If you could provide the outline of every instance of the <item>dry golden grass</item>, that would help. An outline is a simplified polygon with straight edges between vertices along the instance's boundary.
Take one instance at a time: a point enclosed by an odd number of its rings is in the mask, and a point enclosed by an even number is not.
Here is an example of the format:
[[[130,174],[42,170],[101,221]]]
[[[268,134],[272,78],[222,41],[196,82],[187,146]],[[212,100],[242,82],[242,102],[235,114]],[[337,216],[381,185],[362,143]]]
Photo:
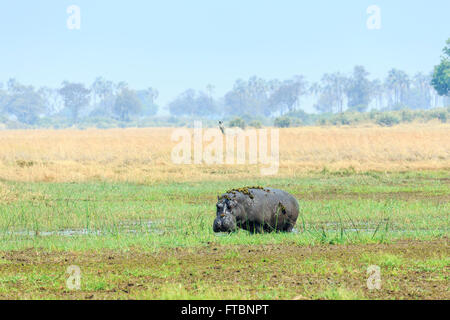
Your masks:
[[[13,191],[12,191],[10,187],[5,184],[0,182],[0,204],[7,204],[16,201],[18,198],[18,194]]]
[[[20,181],[77,181],[100,180],[145,182],[178,181],[253,177],[260,176],[259,166],[252,165],[176,165],[172,163],[171,152],[176,143],[171,141],[172,128],[145,128],[147,129],[68,130],[0,131],[0,179]],[[336,170],[352,168],[358,171],[376,170],[385,171],[432,169],[450,169],[450,124],[413,124],[388,128],[374,127],[311,127],[280,129],[280,169],[277,176],[296,176],[308,171],[321,170],[325,167],[330,170]]]

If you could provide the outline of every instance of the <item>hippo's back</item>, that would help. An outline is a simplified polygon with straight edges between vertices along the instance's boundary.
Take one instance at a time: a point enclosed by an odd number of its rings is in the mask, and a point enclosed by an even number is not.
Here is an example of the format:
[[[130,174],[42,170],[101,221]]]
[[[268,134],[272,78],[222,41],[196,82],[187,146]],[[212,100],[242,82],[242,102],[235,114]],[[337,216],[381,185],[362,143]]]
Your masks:
[[[250,188],[237,189],[239,202],[244,206],[248,219],[254,222],[261,224],[270,229],[277,229],[281,231],[291,231],[295,225],[299,214],[299,205],[297,200],[290,194],[282,190],[271,188],[249,187]]]
[[[254,200],[262,201],[264,203],[276,204],[277,205],[281,204],[286,210],[289,215],[293,217],[295,216],[295,220],[297,219],[299,211],[299,205],[297,199],[293,196],[285,191],[279,189],[271,188],[265,188],[263,189],[252,189],[251,191],[254,196]]]

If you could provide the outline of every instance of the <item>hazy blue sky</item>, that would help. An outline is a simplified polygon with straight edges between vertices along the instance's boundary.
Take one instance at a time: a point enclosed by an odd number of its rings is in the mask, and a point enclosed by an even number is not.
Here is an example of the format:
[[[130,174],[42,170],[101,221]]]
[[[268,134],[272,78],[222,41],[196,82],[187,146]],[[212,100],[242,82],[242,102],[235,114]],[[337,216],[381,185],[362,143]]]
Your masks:
[[[349,73],[355,64],[362,64],[376,77],[383,77],[391,67],[401,68],[411,74],[420,71],[428,72],[437,64],[446,39],[450,37],[450,0],[411,1],[392,0],[298,1],[233,0],[143,1],[80,0],[76,1],[51,0],[0,0],[0,82],[12,77],[22,82],[37,85],[58,86],[62,80],[82,81],[90,84],[99,75],[114,81],[126,80],[133,88],[157,87],[161,93],[159,103],[164,104],[186,88],[203,89],[209,82],[216,87],[216,95],[221,95],[232,86],[236,79],[256,75],[266,78],[286,79],[296,74],[303,74],[310,80],[318,80],[323,73],[337,71]],[[65,9],[73,3],[81,8],[81,30],[69,30],[66,25],[68,15]],[[369,16],[366,12],[368,5],[378,5],[381,10],[381,30],[369,30],[365,24]]]

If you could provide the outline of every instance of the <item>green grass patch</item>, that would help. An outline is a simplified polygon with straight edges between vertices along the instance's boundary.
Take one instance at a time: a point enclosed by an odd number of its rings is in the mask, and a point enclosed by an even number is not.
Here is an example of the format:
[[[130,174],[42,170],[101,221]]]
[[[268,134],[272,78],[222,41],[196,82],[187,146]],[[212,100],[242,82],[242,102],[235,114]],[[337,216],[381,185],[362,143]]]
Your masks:
[[[88,250],[99,248],[126,250],[134,246],[146,250],[157,250],[168,247],[195,247],[215,243],[223,245],[293,244],[298,245],[363,243],[385,243],[403,239],[428,240],[443,238],[449,236],[450,189],[449,174],[445,171],[430,172],[382,173],[378,172],[337,174],[333,173],[316,173],[301,177],[285,178],[262,178],[251,180],[192,182],[151,185],[97,182],[83,183],[32,183],[4,182],[19,197],[14,202],[0,203],[0,250],[10,250],[28,248],[44,248],[54,250]],[[288,234],[273,234],[251,235],[244,231],[229,235],[216,235],[212,230],[217,196],[230,189],[249,185],[261,185],[284,189],[296,196],[300,204],[300,213],[295,232]],[[233,259],[233,252],[228,259]]]

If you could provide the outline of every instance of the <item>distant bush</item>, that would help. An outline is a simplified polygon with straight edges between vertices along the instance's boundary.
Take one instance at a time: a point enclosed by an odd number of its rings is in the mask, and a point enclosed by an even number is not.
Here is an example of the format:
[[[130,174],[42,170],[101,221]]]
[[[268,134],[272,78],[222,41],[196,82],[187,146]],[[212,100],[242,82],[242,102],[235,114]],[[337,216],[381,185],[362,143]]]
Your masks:
[[[382,126],[392,126],[396,124],[400,123],[400,122],[399,118],[392,114],[386,113],[387,114],[382,114],[376,121],[376,123]]]
[[[345,113],[340,113],[334,120],[334,124],[337,125],[350,125],[352,123],[350,115]]]
[[[431,114],[431,117],[437,119],[439,119],[442,123],[446,123],[447,121],[447,112],[439,110]]]
[[[290,118],[292,123],[293,120],[296,124],[300,125],[303,124],[312,124],[314,123],[314,119],[317,115],[308,114],[302,110],[294,110],[296,111],[292,111],[284,115],[285,116]]]
[[[287,117],[279,117],[274,120],[274,126],[280,128],[287,128],[291,126],[291,118]]]
[[[371,120],[375,120],[379,117],[380,113],[380,112],[376,110],[372,110],[367,114],[369,115],[369,119]]]
[[[234,127],[238,127],[242,129],[245,129],[246,125],[245,122],[242,118],[238,117],[235,118],[229,122],[229,127],[233,128]]]
[[[415,113],[413,111],[409,110],[402,110],[401,113],[401,121],[404,122],[412,122],[415,118]]]
[[[249,126],[257,129],[262,128],[262,125],[260,121],[258,120],[254,120],[250,122],[249,125]]]
[[[265,126],[272,126],[283,128],[312,125],[328,126],[333,124],[338,126],[345,125],[376,124],[382,126],[392,126],[400,123],[425,122],[438,120],[443,123],[449,122],[450,116],[450,107],[444,108],[435,108],[427,110],[419,109],[415,110],[409,109],[402,109],[394,111],[388,111],[372,110],[368,112],[347,111],[340,113],[331,113],[309,114],[301,110],[290,112],[276,118],[246,115],[228,119],[226,127],[238,127],[243,129],[247,126],[254,128],[261,128]],[[80,117],[76,124],[68,117],[61,114],[38,118],[34,124],[25,124],[14,118],[0,114],[0,129],[34,129],[41,128],[56,129],[77,128],[81,129],[92,128],[108,129],[113,128],[173,127],[193,127],[194,121],[201,120],[204,128],[217,128],[217,118],[208,117],[202,118],[188,116],[173,116],[131,117],[125,122],[111,117],[89,114],[89,116]]]

